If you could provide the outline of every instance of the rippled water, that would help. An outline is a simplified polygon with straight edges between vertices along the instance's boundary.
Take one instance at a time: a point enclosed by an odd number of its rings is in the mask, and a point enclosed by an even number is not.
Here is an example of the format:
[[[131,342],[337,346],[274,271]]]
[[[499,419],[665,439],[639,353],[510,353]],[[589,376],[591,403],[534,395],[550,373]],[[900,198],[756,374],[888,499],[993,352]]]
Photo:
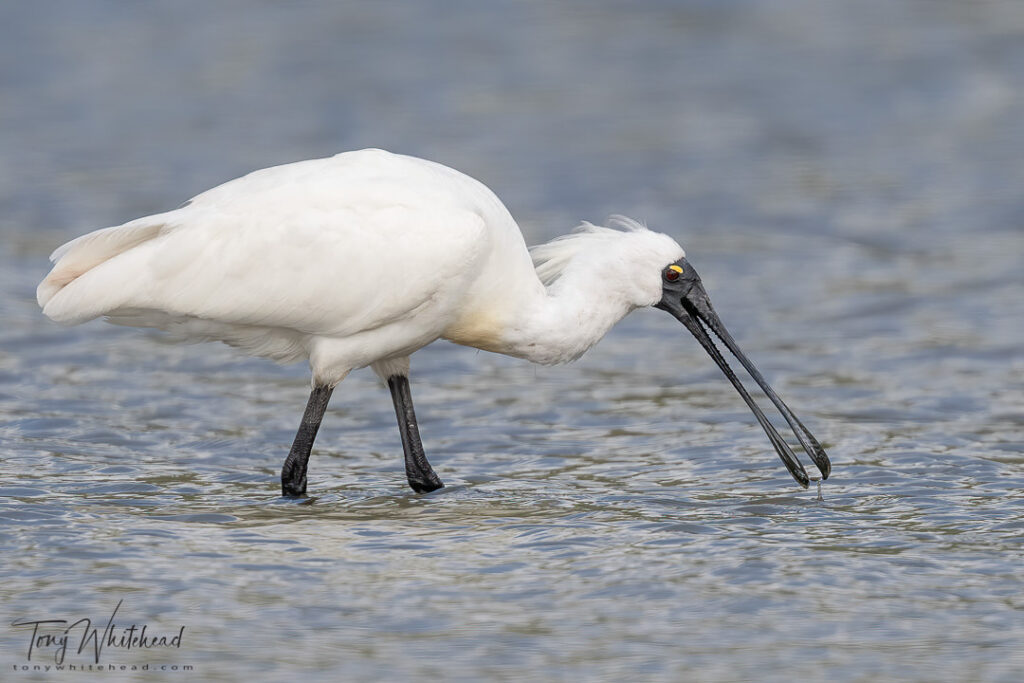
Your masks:
[[[192,673],[150,671],[149,679],[346,680],[882,680],[1019,681],[1024,675],[1024,603],[1020,573],[1024,535],[1024,269],[1024,10],[1014,2],[834,2],[492,3],[175,3],[6,3],[0,10],[0,601],[0,679],[63,678],[18,669],[53,662],[52,647],[25,661],[30,632],[12,621],[90,618],[102,627],[119,600],[118,624],[146,624],[151,633],[185,632],[178,650],[104,650],[103,664],[193,666]],[[549,369],[441,343],[414,356],[414,393],[429,456],[448,488],[422,497],[406,489],[390,397],[370,373],[356,373],[336,392],[311,462],[308,504],[279,499],[277,478],[308,393],[306,370],[238,357],[218,345],[175,347],[153,333],[95,324],[64,330],[42,318],[33,300],[50,249],[78,233],[175,206],[194,193],[253,168],[370,145],[436,158],[482,179],[503,196],[532,243],[612,212],[631,214],[680,239],[735,337],[833,455],[834,469],[821,500],[794,485],[740,399],[686,332],[660,311],[639,311],[574,366]]]

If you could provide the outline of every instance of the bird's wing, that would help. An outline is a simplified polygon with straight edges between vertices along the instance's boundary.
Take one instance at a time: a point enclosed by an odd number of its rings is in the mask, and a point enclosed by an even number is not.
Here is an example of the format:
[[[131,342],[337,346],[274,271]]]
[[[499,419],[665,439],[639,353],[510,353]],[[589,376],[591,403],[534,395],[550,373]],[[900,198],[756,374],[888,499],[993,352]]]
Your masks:
[[[471,195],[484,186],[443,167],[381,152],[384,156],[337,162],[337,157],[262,170],[203,193],[182,209],[85,236],[58,250],[56,267],[44,283],[53,290],[39,296],[46,314],[60,322],[77,323],[102,315],[113,316],[151,311],[164,317],[206,319],[224,325],[281,328],[303,334],[342,336],[384,325],[439,301],[453,301],[470,283],[488,245],[488,217]]]

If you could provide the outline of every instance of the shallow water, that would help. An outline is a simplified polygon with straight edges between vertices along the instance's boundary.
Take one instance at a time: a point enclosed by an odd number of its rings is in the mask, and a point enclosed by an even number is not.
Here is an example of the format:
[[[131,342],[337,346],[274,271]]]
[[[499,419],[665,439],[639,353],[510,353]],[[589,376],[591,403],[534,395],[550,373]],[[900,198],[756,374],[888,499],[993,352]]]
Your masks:
[[[836,2],[624,3],[375,3],[356,10],[331,3],[177,3],[160,8],[120,2],[11,3],[0,9],[0,535],[0,679],[62,678],[17,668],[53,662],[52,648],[25,661],[30,632],[12,621],[91,618],[102,627],[119,600],[118,619],[165,635],[185,626],[181,648],[146,652],[105,649],[102,664],[193,666],[192,673],[151,671],[146,678],[365,680],[880,680],[1019,681],[1024,673],[1022,595],[1024,452],[1024,194],[1024,10],[1014,3]],[[504,198],[532,243],[616,211],[637,217],[681,240],[735,338],[828,449],[835,465],[821,500],[794,485],[741,400],[683,328],[659,311],[636,312],[582,360],[568,367],[543,368],[442,343],[416,354],[413,389],[429,456],[448,488],[422,497],[406,489],[389,394],[368,371],[353,375],[336,391],[311,463],[307,504],[277,498],[278,473],[309,391],[305,370],[239,357],[217,345],[175,347],[153,333],[94,324],[64,330],[42,318],[32,298],[50,249],[78,233],[172,207],[194,193],[256,167],[371,145],[437,158],[484,180]]]

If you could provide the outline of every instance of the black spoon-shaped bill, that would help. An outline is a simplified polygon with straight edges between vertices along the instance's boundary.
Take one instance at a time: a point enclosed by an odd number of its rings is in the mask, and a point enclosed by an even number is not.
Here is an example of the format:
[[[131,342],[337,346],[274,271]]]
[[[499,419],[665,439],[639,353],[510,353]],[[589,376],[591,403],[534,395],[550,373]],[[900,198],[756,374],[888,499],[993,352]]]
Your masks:
[[[809,477],[794,453],[764,414],[732,370],[709,334],[708,330],[718,337],[738,360],[773,403],[789,424],[804,450],[809,454],[823,478],[827,479],[832,468],[827,455],[817,440],[782,400],[738,346],[714,310],[698,275],[684,258],[663,270],[663,298],[655,306],[672,314],[689,330],[730,381],[758,420],[781,459],[795,480],[805,489],[809,484]]]

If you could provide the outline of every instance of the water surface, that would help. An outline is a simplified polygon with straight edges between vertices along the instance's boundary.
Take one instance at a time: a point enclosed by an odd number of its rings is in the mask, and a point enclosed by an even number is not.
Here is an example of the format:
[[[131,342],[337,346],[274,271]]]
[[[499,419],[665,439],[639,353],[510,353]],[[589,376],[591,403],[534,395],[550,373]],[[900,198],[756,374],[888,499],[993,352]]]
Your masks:
[[[1024,672],[1021,567],[1024,532],[1024,270],[1024,12],[1014,3],[836,2],[492,3],[175,3],[90,2],[10,3],[0,10],[0,609],[0,667],[24,666],[29,632],[7,625],[25,619],[89,617],[102,625],[120,600],[119,618],[164,633],[187,627],[180,650],[103,652],[103,663],[190,665],[194,673],[151,672],[147,678],[214,680],[639,680],[1019,681]],[[306,505],[277,498],[279,470],[308,394],[306,369],[239,357],[217,345],[175,347],[154,333],[93,324],[65,330],[42,318],[33,300],[50,249],[79,233],[170,208],[207,187],[258,167],[372,145],[438,159],[486,181],[508,203],[531,243],[618,211],[678,237],[740,344],[828,449],[835,465],[821,500],[794,485],[743,403],[686,331],[661,311],[636,312],[581,361],[547,369],[442,343],[414,356],[413,389],[429,456],[448,488],[422,497],[406,489],[390,397],[369,372],[355,373],[336,391],[313,457]],[[62,677],[21,672],[24,680]]]

